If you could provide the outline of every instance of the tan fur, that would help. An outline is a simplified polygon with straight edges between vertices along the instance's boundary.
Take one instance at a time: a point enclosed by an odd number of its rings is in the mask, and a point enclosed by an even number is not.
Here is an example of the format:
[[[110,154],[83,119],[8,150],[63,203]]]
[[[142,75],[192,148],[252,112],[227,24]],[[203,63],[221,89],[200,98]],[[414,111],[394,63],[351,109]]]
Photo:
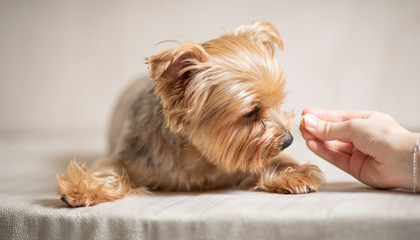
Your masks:
[[[293,160],[279,153],[289,144],[290,137],[289,128],[292,115],[281,108],[286,94],[284,90],[285,80],[283,70],[274,57],[276,46],[282,51],[283,43],[277,30],[268,22],[261,21],[238,27],[233,34],[227,33],[218,38],[199,44],[188,42],[180,43],[177,48],[164,51],[147,59],[152,81],[144,88],[137,87],[137,82],[125,91],[112,120],[110,145],[111,151],[109,159],[100,161],[93,173],[84,166],[80,167],[74,161],[69,164],[67,175],[58,176],[59,186],[57,190],[67,204],[73,207],[94,205],[103,202],[119,199],[136,192],[146,193],[150,190],[181,191],[207,190],[229,186],[241,183],[241,188],[281,193],[305,193],[318,190],[322,181],[322,173],[315,165],[299,165]]]
[[[319,173],[319,169],[313,165],[307,165],[307,164],[299,166],[299,165],[292,161],[286,161],[280,158],[278,158],[270,161],[265,170],[264,173],[259,176],[257,184],[258,189],[264,191],[282,193],[290,193],[294,194],[299,193],[306,193],[320,190],[319,189],[319,183],[323,181],[322,177]]]
[[[61,196],[66,196],[61,200],[74,207],[95,205],[99,203],[120,199],[132,193],[147,193],[148,191],[144,188],[140,188],[134,189],[130,186],[130,182],[125,168],[119,162],[112,159],[103,159],[97,161],[103,163],[104,167],[98,169],[93,173],[87,169],[85,163],[80,166],[74,161],[70,162],[67,168],[67,176],[63,175],[58,175],[57,180],[60,187],[57,190]]]

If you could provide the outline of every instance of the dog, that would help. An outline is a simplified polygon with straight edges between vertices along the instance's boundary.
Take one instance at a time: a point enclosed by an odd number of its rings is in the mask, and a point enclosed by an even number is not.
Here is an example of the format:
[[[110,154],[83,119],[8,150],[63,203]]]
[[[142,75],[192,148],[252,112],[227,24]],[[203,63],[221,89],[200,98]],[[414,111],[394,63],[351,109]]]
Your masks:
[[[279,66],[274,56],[277,48],[283,52],[283,42],[278,32],[270,22],[259,21],[238,27],[234,33],[223,33],[220,37],[200,44],[189,42],[178,43],[177,47],[147,58],[147,63],[150,75],[145,86],[140,87],[145,81],[135,82],[124,91],[113,115],[110,130],[110,152],[108,157],[97,160],[90,170],[84,164],[80,165],[73,160],[68,165],[66,174],[57,175],[58,186],[57,191],[63,201],[71,207],[90,206],[123,198],[128,195],[141,193],[146,194],[152,191],[203,191],[239,185],[241,189],[296,194],[318,191],[323,180],[323,174],[317,166],[307,164],[301,165],[281,152],[292,143],[293,138],[289,131],[292,114],[281,108],[286,96],[283,68]]]

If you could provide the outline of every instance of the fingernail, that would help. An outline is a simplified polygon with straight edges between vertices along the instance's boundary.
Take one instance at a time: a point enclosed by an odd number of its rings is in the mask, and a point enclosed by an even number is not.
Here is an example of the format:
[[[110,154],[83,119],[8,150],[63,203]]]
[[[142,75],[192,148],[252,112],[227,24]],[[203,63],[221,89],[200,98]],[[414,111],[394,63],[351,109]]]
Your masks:
[[[308,113],[306,114],[305,114],[303,118],[304,118],[305,126],[308,126],[310,128],[316,128],[317,124],[318,124],[317,119],[314,115]]]

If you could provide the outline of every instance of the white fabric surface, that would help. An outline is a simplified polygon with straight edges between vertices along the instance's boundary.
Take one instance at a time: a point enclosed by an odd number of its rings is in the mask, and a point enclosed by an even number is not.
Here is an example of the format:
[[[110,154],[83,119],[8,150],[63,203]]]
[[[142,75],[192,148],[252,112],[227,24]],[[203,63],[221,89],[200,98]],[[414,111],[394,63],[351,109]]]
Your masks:
[[[0,133],[0,166],[0,239],[420,239],[420,195],[402,191],[382,191],[367,187],[318,158],[306,149],[302,139],[295,133],[295,143],[288,149],[288,153],[304,162],[308,161],[317,163],[325,172],[327,181],[320,192],[302,195],[284,195],[259,192],[249,192],[236,189],[189,193],[156,193],[150,196],[138,195],[111,203],[106,203],[86,208],[68,208],[54,191],[56,185],[55,174],[64,171],[68,161],[74,157],[89,162],[105,152],[104,135],[90,132],[66,131],[65,132],[21,133]]]

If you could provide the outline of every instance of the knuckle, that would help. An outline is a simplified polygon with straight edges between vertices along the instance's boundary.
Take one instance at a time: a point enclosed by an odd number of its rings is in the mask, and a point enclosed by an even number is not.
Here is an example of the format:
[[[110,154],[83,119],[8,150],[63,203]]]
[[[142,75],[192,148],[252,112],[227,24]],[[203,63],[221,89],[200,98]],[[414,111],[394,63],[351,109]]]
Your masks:
[[[383,114],[381,112],[377,111],[372,111],[372,115],[371,113],[372,116],[377,116]]]
[[[347,126],[346,128],[348,139],[353,142],[357,136],[356,135],[358,134],[356,134],[359,130],[359,129],[363,122],[363,119],[354,119],[347,121]]]
[[[324,122],[326,123],[322,124],[321,129],[321,134],[326,137],[329,137],[331,133],[331,123],[329,122]]]
[[[393,117],[385,113],[383,113],[378,111],[375,111],[371,112],[370,118],[375,119],[382,120],[395,121]]]
[[[387,115],[382,113],[378,111],[372,111],[370,116],[366,119],[378,119],[385,118],[389,117]]]

